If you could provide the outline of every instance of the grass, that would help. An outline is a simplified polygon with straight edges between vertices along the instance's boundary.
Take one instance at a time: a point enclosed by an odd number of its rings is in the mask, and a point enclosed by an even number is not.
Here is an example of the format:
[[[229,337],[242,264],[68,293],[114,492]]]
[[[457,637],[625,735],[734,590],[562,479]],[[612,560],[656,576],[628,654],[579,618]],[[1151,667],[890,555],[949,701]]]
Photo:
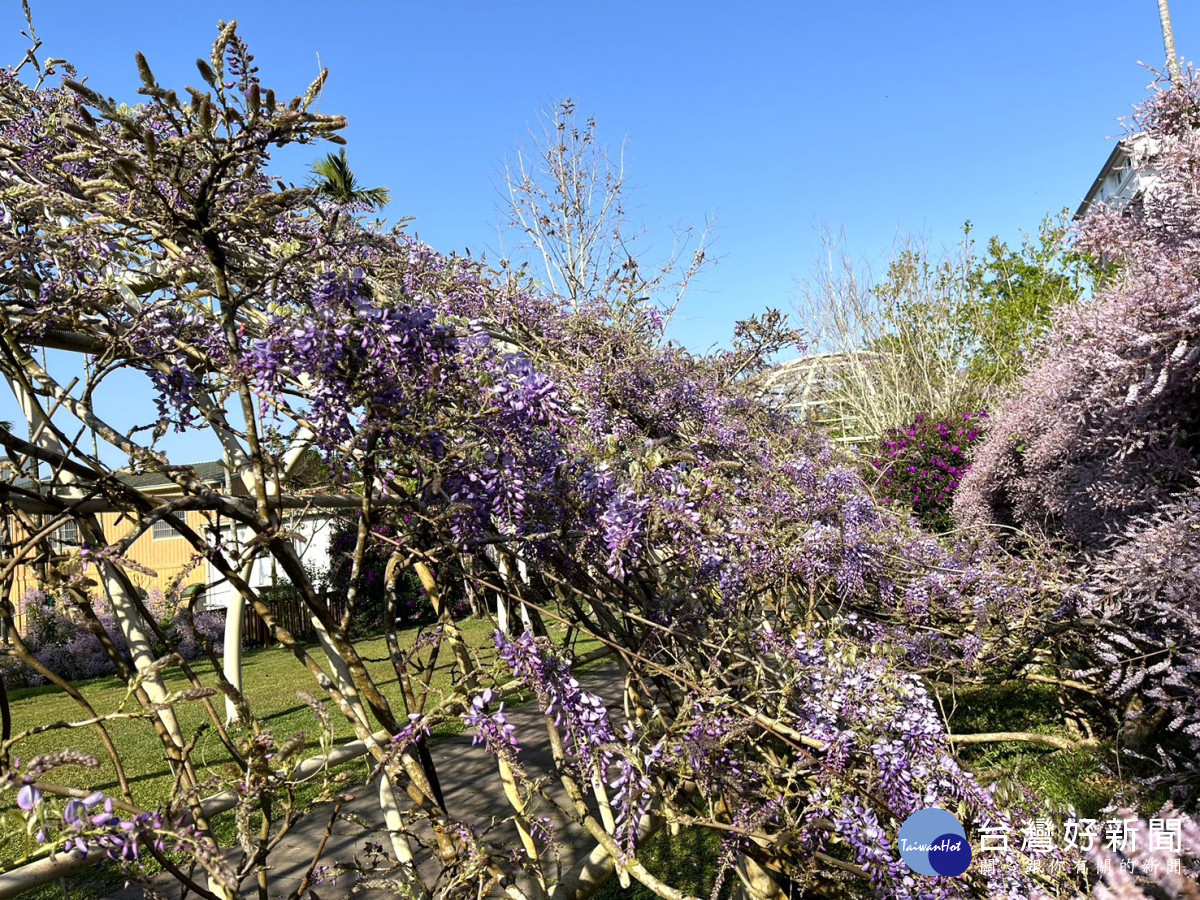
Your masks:
[[[656,833],[643,844],[637,856],[650,872],[690,896],[709,897],[718,877],[722,853],[722,841],[713,831],[700,828],[684,828],[674,835],[665,829]],[[605,883],[594,896],[599,900],[656,900],[658,896],[634,880],[628,889],[622,889],[615,876]],[[727,872],[718,899],[729,900],[739,883],[735,873]]]
[[[243,662],[243,685],[251,707],[279,743],[303,731],[307,737],[305,756],[319,751],[319,727],[313,711],[297,694],[302,691],[318,697],[324,696],[312,676],[293,655],[278,647],[246,652]],[[127,775],[135,804],[144,809],[158,808],[170,797],[173,781],[162,746],[148,719],[110,721],[108,729]],[[12,748],[12,756],[24,760],[69,748],[87,753],[102,761],[99,771],[64,766],[47,779],[71,787],[98,789],[119,797],[116,772],[95,728],[53,729],[23,738]],[[82,708],[52,685],[11,690],[10,701],[14,735],[31,728],[61,721],[78,721],[86,717]],[[178,703],[175,710],[186,739],[201,731],[192,756],[202,778],[213,777],[213,794],[223,776],[237,775],[226,749],[217,736],[201,703]],[[15,792],[5,792],[0,810],[0,849],[0,869],[11,868],[38,850],[25,835],[22,817],[15,813]],[[356,647],[399,720],[405,721],[406,711],[383,637],[357,642]],[[103,677],[75,685],[101,715],[120,708],[136,712],[136,700],[126,701],[126,685],[116,677]],[[495,658],[490,622],[471,619],[458,623],[466,641],[486,660]],[[443,650],[431,684],[430,706],[452,688],[452,655]],[[329,703],[336,745],[356,737],[343,716]],[[369,772],[365,758],[342,766],[338,773],[347,782],[361,782]],[[233,839],[232,813],[225,813],[212,823],[219,839]],[[190,686],[178,668],[164,673],[168,690],[181,690]],[[204,683],[216,686],[211,664],[205,661],[193,664]],[[461,732],[461,723],[454,719],[435,728],[435,735]],[[400,634],[401,647],[411,649],[421,630],[413,629]],[[300,794],[300,802],[312,802],[322,789],[316,781]],[[212,698],[223,715],[223,697]],[[245,728],[233,734],[236,740],[246,737]],[[313,657],[323,661],[323,653],[313,648]]]
[[[1024,742],[1003,742],[961,746],[957,757],[984,783],[1022,784],[1045,802],[1051,812],[1073,810],[1082,817],[1101,817],[1101,810],[1118,798],[1148,814],[1158,809],[1166,797],[1134,785],[1128,761],[1120,759],[1113,741],[1102,741],[1093,746],[1082,746],[1074,750],[1058,750]],[[1026,732],[1072,738],[1064,726],[1054,687],[1028,683],[958,689],[953,699],[943,697],[952,733]]]

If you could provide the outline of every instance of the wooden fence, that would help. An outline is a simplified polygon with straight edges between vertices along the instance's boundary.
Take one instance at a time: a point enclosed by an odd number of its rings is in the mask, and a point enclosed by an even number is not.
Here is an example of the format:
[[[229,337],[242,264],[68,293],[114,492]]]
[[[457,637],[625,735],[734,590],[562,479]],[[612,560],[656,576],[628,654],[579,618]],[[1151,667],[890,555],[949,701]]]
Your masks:
[[[317,637],[310,618],[295,594],[290,593],[264,598],[279,626],[286,630],[299,641],[313,641]],[[259,647],[270,645],[274,642],[267,625],[252,607],[248,607],[243,626],[243,645]],[[328,607],[334,620],[339,622],[346,609],[346,597],[325,593],[321,598]]]

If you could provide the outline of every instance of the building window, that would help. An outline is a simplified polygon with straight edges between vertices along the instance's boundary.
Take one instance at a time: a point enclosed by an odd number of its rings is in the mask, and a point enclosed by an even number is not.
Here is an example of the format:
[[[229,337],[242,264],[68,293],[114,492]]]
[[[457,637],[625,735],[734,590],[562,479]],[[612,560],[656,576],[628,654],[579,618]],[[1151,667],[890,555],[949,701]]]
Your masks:
[[[165,540],[180,537],[180,535],[173,527],[170,523],[164,520],[159,520],[154,522],[152,529],[152,536],[153,540]]]
[[[79,536],[78,523],[74,521],[68,521],[58,528],[52,536],[51,540],[54,551],[58,553],[66,552],[70,548],[79,546]]]

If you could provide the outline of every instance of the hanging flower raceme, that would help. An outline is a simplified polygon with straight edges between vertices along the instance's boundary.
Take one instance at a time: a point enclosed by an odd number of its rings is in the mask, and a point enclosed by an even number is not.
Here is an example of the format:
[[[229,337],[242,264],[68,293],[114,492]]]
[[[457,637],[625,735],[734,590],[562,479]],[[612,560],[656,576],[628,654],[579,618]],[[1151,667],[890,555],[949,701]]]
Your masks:
[[[572,672],[569,664],[554,653],[545,640],[526,632],[514,640],[497,631],[495,641],[501,656],[517,678],[534,691],[542,709],[561,731],[572,762],[586,778],[590,780],[593,770],[603,771],[607,754],[616,737],[607,710],[599,696],[584,689]]]
[[[94,757],[74,751],[62,751],[51,755],[34,757],[23,768],[18,760],[0,779],[0,792],[16,789],[16,808],[25,816],[28,832],[48,853],[73,852],[86,859],[93,856],[119,863],[128,871],[137,871],[150,860],[152,853],[181,852],[191,855],[220,883],[232,890],[237,887],[237,878],[210,839],[201,835],[193,826],[180,821],[172,822],[160,811],[129,811],[98,790],[84,797],[70,797],[65,800],[47,795],[35,782],[46,774],[65,765],[97,770],[101,763]]]
[[[474,731],[472,743],[476,745],[484,745],[490,753],[498,757],[502,757],[515,767],[519,746],[515,733],[515,726],[509,723],[504,712],[504,703],[500,702],[494,711],[488,711],[495,696],[490,688],[472,698],[470,709],[462,715],[463,723]]]

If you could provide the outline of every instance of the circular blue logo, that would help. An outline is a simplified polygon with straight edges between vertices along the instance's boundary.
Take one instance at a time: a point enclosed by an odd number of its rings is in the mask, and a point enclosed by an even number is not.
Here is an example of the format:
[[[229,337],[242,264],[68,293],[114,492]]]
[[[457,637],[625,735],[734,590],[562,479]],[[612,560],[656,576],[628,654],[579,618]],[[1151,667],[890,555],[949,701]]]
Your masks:
[[[898,842],[901,858],[915,872],[929,876],[960,876],[967,870],[972,858],[972,852],[962,825],[953,814],[943,809],[934,807],[918,811],[906,819],[900,829]]]

